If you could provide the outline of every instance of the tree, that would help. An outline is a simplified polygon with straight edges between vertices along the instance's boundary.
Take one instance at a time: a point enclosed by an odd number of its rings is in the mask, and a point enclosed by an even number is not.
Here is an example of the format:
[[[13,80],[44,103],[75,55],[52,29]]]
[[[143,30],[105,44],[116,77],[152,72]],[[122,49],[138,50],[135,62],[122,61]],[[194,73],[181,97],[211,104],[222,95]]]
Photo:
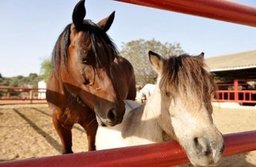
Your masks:
[[[146,40],[141,39],[137,40],[134,40],[127,43],[123,43],[120,54],[131,62],[133,66],[135,71],[136,79],[137,84],[141,85],[145,85],[147,83],[155,83],[156,78],[156,74],[151,67],[151,66],[148,59],[148,51],[151,50],[159,54],[164,57],[167,57],[177,55],[184,53],[179,43],[162,43],[154,39],[150,40]]]
[[[51,66],[51,60],[49,59],[45,59],[41,64],[41,72],[40,72],[43,79],[46,81],[49,79],[51,72],[52,67]]]
[[[22,85],[27,86],[24,84],[29,83],[28,84],[33,87],[37,87],[38,86],[38,82],[43,79],[42,78],[41,76],[40,76],[36,73],[30,73],[29,76],[24,78],[23,81],[25,83]]]
[[[28,77],[30,81],[31,80],[32,81],[38,78],[38,74],[34,73],[30,73]]]

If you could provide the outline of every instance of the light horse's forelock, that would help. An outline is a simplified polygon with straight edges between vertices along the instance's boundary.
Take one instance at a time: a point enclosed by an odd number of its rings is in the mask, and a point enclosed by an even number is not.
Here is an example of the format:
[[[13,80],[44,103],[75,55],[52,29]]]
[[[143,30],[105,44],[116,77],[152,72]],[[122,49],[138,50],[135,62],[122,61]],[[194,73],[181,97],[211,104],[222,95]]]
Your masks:
[[[216,86],[212,76],[206,69],[207,68],[205,63],[203,57],[197,56],[192,57],[186,54],[178,56],[172,56],[168,59],[167,59],[163,65],[163,69],[161,79],[159,83],[159,87],[163,93],[164,92],[170,93],[174,95],[176,94],[185,100],[184,102],[188,101],[192,101],[196,104],[209,104],[211,101],[211,97],[214,93],[216,89]]]

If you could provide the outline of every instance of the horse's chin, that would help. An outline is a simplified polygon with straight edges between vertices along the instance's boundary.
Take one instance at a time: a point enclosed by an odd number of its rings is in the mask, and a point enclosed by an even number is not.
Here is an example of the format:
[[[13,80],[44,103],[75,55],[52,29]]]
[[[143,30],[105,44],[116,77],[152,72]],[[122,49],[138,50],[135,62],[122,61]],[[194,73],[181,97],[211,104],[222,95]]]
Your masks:
[[[216,166],[219,164],[214,162],[214,161],[207,158],[197,159],[195,160],[194,158],[190,158],[189,156],[190,163],[194,166],[199,167],[210,167],[213,166],[211,167]]]
[[[96,115],[96,119],[99,126],[101,126],[105,127],[107,125],[97,116]]]
[[[106,127],[111,127],[117,125],[111,122],[102,120],[100,117],[96,116],[96,119],[99,126]]]
[[[189,160],[190,160],[190,163],[194,166],[200,167],[209,166],[216,166],[218,165],[222,155],[222,153],[218,153],[218,155],[213,155],[215,156],[211,155],[211,156],[198,155],[195,150],[189,148],[185,151]]]

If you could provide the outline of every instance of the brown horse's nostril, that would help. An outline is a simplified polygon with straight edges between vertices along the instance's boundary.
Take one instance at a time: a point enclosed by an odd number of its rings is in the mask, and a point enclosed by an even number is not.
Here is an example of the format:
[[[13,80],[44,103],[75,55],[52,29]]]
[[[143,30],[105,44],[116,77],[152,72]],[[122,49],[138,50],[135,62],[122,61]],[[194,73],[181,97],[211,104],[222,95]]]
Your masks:
[[[209,143],[207,139],[203,137],[198,137],[194,138],[194,145],[196,149],[198,154],[205,156],[207,156],[211,154],[212,153]]]
[[[116,113],[114,108],[113,108],[111,109],[110,109],[107,115],[107,118],[113,122],[113,124],[116,120]]]

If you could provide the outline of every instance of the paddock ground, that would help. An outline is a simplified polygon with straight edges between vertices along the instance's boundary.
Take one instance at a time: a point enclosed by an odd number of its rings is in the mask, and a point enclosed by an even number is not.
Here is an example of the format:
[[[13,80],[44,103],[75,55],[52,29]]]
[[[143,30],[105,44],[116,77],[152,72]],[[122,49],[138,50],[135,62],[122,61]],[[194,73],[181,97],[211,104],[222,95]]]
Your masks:
[[[51,123],[51,114],[46,104],[26,105],[22,105],[0,105],[0,161],[5,161],[21,159],[41,157],[55,155],[60,155],[61,147],[60,141]],[[227,109],[216,106],[215,105],[213,115],[214,121],[219,130],[224,134],[252,130],[256,130],[256,109]],[[219,165],[221,167],[256,167],[256,151],[246,153],[224,158]],[[82,152],[87,150],[86,141],[86,136],[83,130],[80,126],[76,125],[73,129],[73,148],[74,152]]]

